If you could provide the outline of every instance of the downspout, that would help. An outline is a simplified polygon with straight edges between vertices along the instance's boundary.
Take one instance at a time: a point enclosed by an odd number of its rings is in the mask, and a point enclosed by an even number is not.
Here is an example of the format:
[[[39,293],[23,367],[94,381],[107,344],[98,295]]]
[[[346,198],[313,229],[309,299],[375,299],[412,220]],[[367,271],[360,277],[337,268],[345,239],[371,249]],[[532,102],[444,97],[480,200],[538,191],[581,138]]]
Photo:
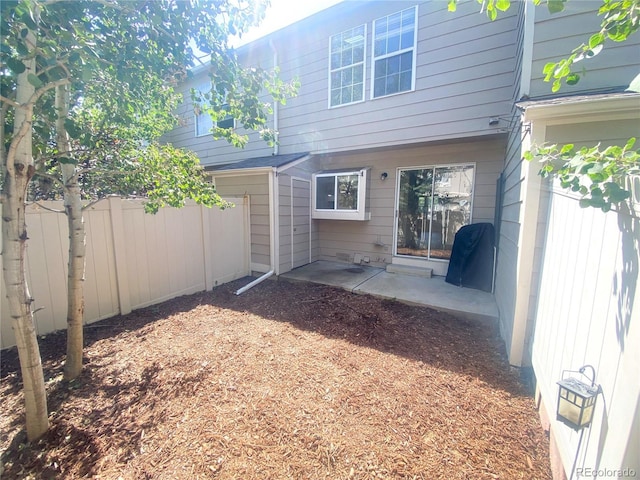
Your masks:
[[[274,270],[272,268],[271,270],[260,277],[241,288],[236,291],[235,294],[239,296],[240,295],[246,291],[257,285],[268,278],[274,274]]]
[[[531,2],[525,1],[523,7],[524,11],[523,28],[523,42],[522,61],[520,76],[520,82],[518,98],[521,98],[525,95],[530,95],[533,60],[534,31],[535,27],[535,5]]]
[[[273,155],[275,156],[279,154],[279,102],[274,99],[273,104],[273,120],[274,138]],[[278,53],[276,48],[272,40],[270,40],[269,44],[273,53],[273,66],[274,70],[278,68]]]
[[[275,193],[277,190],[275,182],[277,181],[276,170],[274,167],[268,174],[269,202],[270,248],[270,270],[261,276],[235,292],[238,296],[267,279],[273,275],[277,270],[275,257],[276,249],[276,227],[275,222],[276,216],[275,214],[276,210]]]

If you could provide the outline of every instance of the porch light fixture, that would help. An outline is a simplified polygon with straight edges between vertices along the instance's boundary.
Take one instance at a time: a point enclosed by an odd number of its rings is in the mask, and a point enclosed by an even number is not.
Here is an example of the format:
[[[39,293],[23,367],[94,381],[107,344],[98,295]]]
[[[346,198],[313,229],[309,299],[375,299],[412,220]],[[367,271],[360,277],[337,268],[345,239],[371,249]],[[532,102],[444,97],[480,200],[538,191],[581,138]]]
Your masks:
[[[380,176],[380,180],[383,181],[387,179],[388,175],[388,173],[386,172],[382,172]]]
[[[597,396],[601,391],[600,385],[595,385],[595,369],[590,365],[585,365],[577,371],[564,371],[562,380],[556,383],[559,384],[557,414],[557,419],[566,425],[578,431],[590,425],[592,421]],[[564,378],[566,373],[578,373],[582,376],[588,378],[584,371],[590,369],[592,375],[590,381],[590,385],[577,378],[571,376]]]

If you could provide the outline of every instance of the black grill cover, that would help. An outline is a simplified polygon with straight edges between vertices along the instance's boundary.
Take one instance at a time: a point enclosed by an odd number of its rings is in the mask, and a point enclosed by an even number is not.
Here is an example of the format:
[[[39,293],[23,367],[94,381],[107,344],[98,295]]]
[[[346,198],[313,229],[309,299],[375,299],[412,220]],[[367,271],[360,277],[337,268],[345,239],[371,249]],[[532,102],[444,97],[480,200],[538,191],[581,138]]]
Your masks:
[[[489,292],[492,291],[494,255],[494,226],[490,223],[480,223],[463,226],[459,229],[454,238],[450,260],[445,281],[454,285],[468,287]]]

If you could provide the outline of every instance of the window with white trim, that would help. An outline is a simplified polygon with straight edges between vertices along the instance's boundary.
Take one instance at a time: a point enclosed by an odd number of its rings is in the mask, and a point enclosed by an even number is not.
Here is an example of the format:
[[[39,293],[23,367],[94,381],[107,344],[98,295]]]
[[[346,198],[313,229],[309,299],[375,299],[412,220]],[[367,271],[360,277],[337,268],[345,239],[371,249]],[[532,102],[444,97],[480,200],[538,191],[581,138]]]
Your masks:
[[[417,19],[417,6],[375,20],[373,33],[372,98],[376,98],[413,90],[415,81],[415,66]]]
[[[352,220],[368,220],[370,216],[366,209],[367,198],[368,169],[364,168],[359,170],[347,171],[322,172],[313,175],[312,190],[312,218],[321,219]]]
[[[218,121],[214,121],[209,113],[202,111],[196,106],[194,111],[195,119],[195,134],[197,137],[210,134],[215,127],[220,128],[235,128],[235,119],[229,115]],[[205,97],[212,91],[212,86],[210,81],[207,81],[197,86],[196,90],[200,93],[202,99],[201,103],[205,104],[209,103]],[[226,104],[221,107],[226,110],[228,107]]]
[[[329,98],[329,106],[332,107],[364,101],[365,52],[366,24],[357,27],[332,36],[330,40],[330,58],[329,87],[330,91]]]

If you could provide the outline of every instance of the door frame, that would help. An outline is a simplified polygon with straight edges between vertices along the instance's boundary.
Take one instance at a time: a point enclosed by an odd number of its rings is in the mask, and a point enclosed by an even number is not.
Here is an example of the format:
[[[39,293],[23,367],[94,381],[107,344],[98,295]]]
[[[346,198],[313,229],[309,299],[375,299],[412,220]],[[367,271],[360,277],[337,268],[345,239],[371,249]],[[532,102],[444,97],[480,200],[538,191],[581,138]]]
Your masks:
[[[427,164],[412,166],[402,166],[396,168],[396,180],[394,200],[393,231],[392,254],[392,264],[416,267],[421,268],[431,268],[434,275],[445,276],[448,268],[449,260],[432,258],[424,258],[397,254],[397,245],[400,191],[400,179],[402,171],[422,169],[435,169],[441,167],[464,166],[473,166],[473,172],[471,194],[470,217],[469,224],[473,222],[473,213],[476,188],[477,162],[453,162],[445,164]]]
[[[294,180],[308,184],[309,201],[308,218],[309,236],[307,264],[311,263],[312,232],[311,201],[312,201],[311,194],[311,180],[295,176],[290,176],[290,197],[291,205],[290,209],[291,221],[290,231],[291,245],[291,269],[298,267],[294,267],[294,188]]]

